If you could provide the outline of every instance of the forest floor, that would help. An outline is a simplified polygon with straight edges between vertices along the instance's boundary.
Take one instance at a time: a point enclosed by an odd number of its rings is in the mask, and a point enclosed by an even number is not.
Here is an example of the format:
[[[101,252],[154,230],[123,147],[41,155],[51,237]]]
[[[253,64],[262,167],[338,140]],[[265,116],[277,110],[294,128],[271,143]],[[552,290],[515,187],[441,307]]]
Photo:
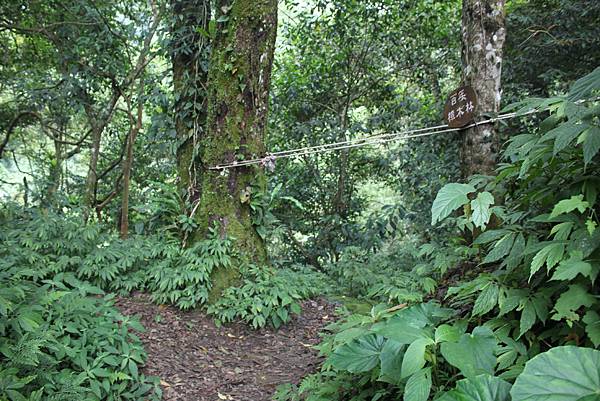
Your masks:
[[[312,346],[319,342],[319,333],[324,326],[335,320],[334,312],[335,306],[323,299],[305,301],[302,305],[302,314],[278,330],[267,329],[253,330],[242,324],[233,324],[217,327],[210,316],[199,310],[184,312],[173,307],[153,304],[146,295],[137,294],[130,298],[119,298],[116,303],[123,313],[138,317],[147,330],[139,335],[149,356],[143,373],[160,377],[165,401],[219,401],[223,400],[242,401],[269,401],[278,385],[289,382],[298,383],[302,377],[318,368],[320,360]]]

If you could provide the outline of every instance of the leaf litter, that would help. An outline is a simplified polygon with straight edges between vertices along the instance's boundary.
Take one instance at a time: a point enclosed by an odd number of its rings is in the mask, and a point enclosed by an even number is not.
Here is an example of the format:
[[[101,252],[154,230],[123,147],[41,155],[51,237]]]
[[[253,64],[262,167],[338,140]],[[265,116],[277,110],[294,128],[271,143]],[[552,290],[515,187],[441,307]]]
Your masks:
[[[200,310],[182,311],[173,307],[153,304],[146,294],[136,294],[128,298],[119,298],[116,303],[123,313],[138,317],[147,331],[138,334],[148,354],[148,360],[142,372],[147,375],[158,376],[163,390],[163,401],[217,401],[221,400],[242,401],[269,401],[277,386],[284,383],[298,383],[303,377],[319,368],[321,360],[312,346],[320,343],[319,331],[335,319],[335,306],[324,299],[309,300],[302,303],[302,314],[278,330],[270,329],[253,330],[241,323],[229,324],[217,328],[212,318]]]

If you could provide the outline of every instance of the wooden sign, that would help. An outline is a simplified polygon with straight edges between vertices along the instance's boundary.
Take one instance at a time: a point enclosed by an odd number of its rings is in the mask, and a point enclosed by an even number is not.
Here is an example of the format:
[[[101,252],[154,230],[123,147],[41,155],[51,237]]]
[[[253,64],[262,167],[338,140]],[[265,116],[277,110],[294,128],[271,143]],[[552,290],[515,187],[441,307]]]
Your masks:
[[[444,118],[449,127],[454,128],[460,128],[466,126],[474,120],[474,114],[477,104],[476,94],[472,88],[467,86],[459,88],[452,92],[450,94],[446,102],[444,110]]]

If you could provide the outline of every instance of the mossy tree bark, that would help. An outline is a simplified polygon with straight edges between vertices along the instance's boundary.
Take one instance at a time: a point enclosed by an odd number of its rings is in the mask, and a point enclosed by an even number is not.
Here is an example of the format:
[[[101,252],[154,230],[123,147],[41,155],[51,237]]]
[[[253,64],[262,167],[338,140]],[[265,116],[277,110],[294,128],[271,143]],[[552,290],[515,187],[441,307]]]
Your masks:
[[[477,95],[478,104],[475,116],[476,121],[485,119],[486,115],[498,113],[500,107],[501,93],[501,76],[503,47],[506,35],[505,26],[505,0],[463,0],[462,21],[462,56],[463,78],[464,84],[472,87]],[[495,168],[499,142],[497,132],[493,124],[484,124],[466,130],[464,136],[461,155],[463,169],[462,174],[465,179],[474,174],[493,174]]]
[[[242,261],[263,264],[267,263],[265,244],[253,225],[248,193],[264,189],[266,181],[261,168],[256,166],[244,167],[222,171],[209,169],[209,167],[244,158],[254,158],[264,154],[264,138],[267,120],[269,88],[277,26],[277,0],[217,0],[215,7],[216,35],[209,44],[210,0],[172,0],[174,20],[172,28],[172,55],[174,86],[176,102],[175,119],[178,142],[177,161],[180,190],[199,228],[185,244],[206,238],[211,228],[217,225],[221,235],[235,239],[236,251]],[[238,271],[217,268],[212,277],[213,287],[208,302],[215,302],[222,290],[237,281]]]
[[[202,172],[199,163],[199,151],[200,141],[206,129],[206,120],[207,100],[206,91],[210,45],[209,40],[210,0],[172,0],[173,22],[171,29],[171,57],[173,68],[173,78],[175,98],[175,126],[178,143],[177,154],[178,188],[185,206],[190,206],[189,214],[200,197],[200,178]]]
[[[222,234],[234,238],[237,252],[243,260],[258,264],[267,264],[265,244],[253,225],[248,196],[248,192],[263,190],[265,186],[265,177],[260,166],[251,166],[235,168],[222,171],[208,169],[208,167],[241,159],[255,158],[264,154],[264,138],[267,120],[269,91],[277,24],[277,0],[218,0],[216,9],[217,32],[211,51],[208,87],[207,132],[201,142],[202,150],[202,162],[205,167],[202,178],[201,197],[198,213],[202,218],[198,234],[204,236],[213,225],[217,224]],[[236,279],[235,272],[217,271],[213,275],[213,288],[211,300]]]

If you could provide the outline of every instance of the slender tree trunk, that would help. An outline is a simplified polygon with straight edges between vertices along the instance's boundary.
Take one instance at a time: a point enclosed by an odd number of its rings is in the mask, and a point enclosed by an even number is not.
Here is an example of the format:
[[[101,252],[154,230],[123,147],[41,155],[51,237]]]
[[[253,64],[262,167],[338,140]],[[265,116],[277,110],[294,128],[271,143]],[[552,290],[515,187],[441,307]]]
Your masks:
[[[476,121],[484,119],[486,114],[494,114],[499,111],[501,96],[501,75],[503,48],[506,33],[505,28],[505,0],[463,0],[462,21],[462,56],[463,78],[464,84],[472,87],[477,95],[478,104],[475,116]],[[474,174],[493,174],[495,168],[498,149],[498,135],[493,123],[474,127],[465,131],[462,148],[462,174],[465,179]]]
[[[171,0],[174,20],[171,30],[172,45],[171,52],[175,98],[175,127],[179,144],[177,151],[178,189],[186,207],[199,201],[200,191],[201,170],[199,164],[199,144],[206,128],[206,88],[208,73],[209,42],[210,0]]]
[[[332,206],[332,212],[343,217],[347,214],[348,204],[347,178],[349,165],[349,149],[342,149],[339,154],[338,178],[337,183],[337,191],[333,199]],[[348,98],[340,114],[340,128],[341,134],[338,140],[343,141],[348,140],[346,133],[349,123],[349,119],[348,114],[350,106],[350,101]]]
[[[201,217],[198,234],[204,236],[213,225],[217,224],[222,234],[235,239],[235,245],[240,257],[247,261],[259,264],[267,263],[266,247],[263,240],[258,234],[252,222],[250,201],[243,195],[252,190],[264,190],[266,180],[261,167],[255,165],[219,171],[206,169],[207,167],[244,158],[254,158],[264,154],[264,137],[267,121],[269,91],[277,24],[277,0],[220,0],[217,4],[217,34],[212,47],[211,60],[208,82],[208,102],[207,133],[201,142],[202,150],[202,159],[205,169],[202,177],[201,198],[198,212]],[[231,285],[236,279],[236,274],[229,269],[217,269],[212,276],[213,288],[208,302],[213,302],[223,289]]]
[[[63,162],[64,160],[63,149],[64,145],[61,142],[63,138],[62,135],[62,129],[59,129],[57,135],[57,140],[54,140],[54,146],[55,154],[54,158],[51,163],[48,187],[46,191],[46,199],[47,203],[51,203],[53,200],[56,193],[60,188],[62,173]]]
[[[26,176],[24,176],[23,179],[23,186],[24,190],[23,201],[24,206],[26,209],[29,205],[28,204],[28,199],[29,189],[28,182]]]
[[[85,206],[83,216],[84,222],[87,222],[90,211],[96,207],[97,201],[98,165],[100,154],[102,134],[106,126],[110,121],[112,114],[120,96],[120,92],[113,88],[113,94],[106,111],[105,116],[98,118],[98,111],[93,107],[91,96],[85,92],[83,94],[85,101],[84,107],[91,130],[90,158],[88,166],[88,171],[86,179],[85,202]]]
[[[90,159],[87,178],[86,179],[86,208],[83,215],[84,221],[87,221],[90,209],[96,209],[99,219],[102,207],[106,206],[108,200],[99,208],[97,208],[98,165],[102,135],[104,130],[111,121],[117,104],[123,94],[139,77],[145,69],[150,57],[152,41],[161,21],[160,14],[154,1],[149,2],[152,9],[153,21],[144,40],[142,49],[138,55],[135,66],[123,80],[120,84],[117,84],[116,79],[113,81],[111,98],[106,106],[103,110],[98,110],[93,107],[92,97],[83,88],[82,91],[85,111],[92,131],[92,140],[90,148]]]
[[[2,159],[3,153],[7,146],[9,142],[11,135],[18,125],[20,120],[24,117],[29,117],[37,119],[43,127],[43,122],[39,114],[35,112],[31,111],[19,112],[12,121],[8,125],[4,139],[0,143],[0,159]]]
[[[88,166],[88,171],[86,179],[86,211],[83,219],[87,221],[89,214],[87,209],[93,209],[96,204],[96,196],[97,174],[98,163],[102,132],[97,126],[93,126],[92,129],[90,151],[90,158]]]
[[[128,217],[129,205],[130,179],[133,162],[133,150],[136,138],[142,127],[144,82],[143,78],[140,78],[138,97],[137,102],[137,115],[134,120],[132,113],[131,103],[130,99],[127,99],[128,109],[130,121],[130,133],[127,140],[125,158],[123,164],[123,183],[120,222],[120,235],[121,239],[126,239],[128,235],[129,220]]]

